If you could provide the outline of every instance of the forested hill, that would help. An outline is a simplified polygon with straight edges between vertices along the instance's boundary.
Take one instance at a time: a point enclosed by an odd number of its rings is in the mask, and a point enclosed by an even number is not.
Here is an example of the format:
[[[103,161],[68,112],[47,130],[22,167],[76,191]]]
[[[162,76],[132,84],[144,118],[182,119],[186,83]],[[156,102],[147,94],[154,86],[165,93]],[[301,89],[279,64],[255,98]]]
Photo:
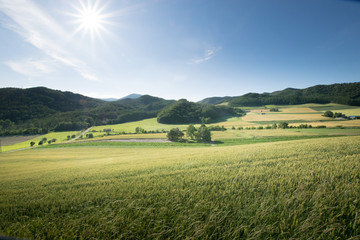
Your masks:
[[[280,105],[314,103],[330,103],[330,102],[348,105],[360,106],[360,82],[356,83],[347,83],[327,85],[319,85],[303,89],[288,88],[283,90],[270,93],[264,93],[260,94],[256,93],[249,93],[238,97],[208,98],[201,101],[202,103],[206,102],[212,104],[219,104],[228,101],[230,106],[257,106],[273,104]]]
[[[213,122],[221,118],[226,117],[240,115],[243,113],[240,109],[237,109],[226,106],[217,106],[190,102],[185,99],[181,99],[178,101],[173,103],[160,111],[157,117],[157,121],[160,123],[171,124],[177,124],[200,123],[208,123]]]
[[[64,92],[43,87],[37,87],[28,89],[6,88],[0,89],[0,120],[8,119],[14,122],[22,121],[37,118],[43,118],[58,112],[65,112],[78,110],[82,110],[88,108],[94,108],[103,105],[104,101],[69,92]]]
[[[113,124],[139,120],[152,117],[156,117],[159,111],[174,101],[164,99],[145,95],[135,99],[124,99],[112,102],[108,102],[69,92],[64,92],[43,87],[25,89],[7,88],[0,89],[0,135],[23,134],[34,134],[46,132],[50,130],[62,131],[69,130],[80,130],[95,125]]]

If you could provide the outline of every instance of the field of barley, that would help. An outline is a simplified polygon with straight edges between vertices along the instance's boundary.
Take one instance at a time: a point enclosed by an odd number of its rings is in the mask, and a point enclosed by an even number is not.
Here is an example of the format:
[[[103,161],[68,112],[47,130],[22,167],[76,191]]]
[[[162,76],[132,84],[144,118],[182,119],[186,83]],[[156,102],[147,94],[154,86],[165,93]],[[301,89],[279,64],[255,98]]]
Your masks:
[[[40,148],[0,154],[0,235],[33,239],[288,239],[360,239],[360,161],[359,136],[337,137],[228,146],[214,145],[184,148],[171,146],[161,148],[155,147],[104,147],[78,146],[69,144],[61,148]]]

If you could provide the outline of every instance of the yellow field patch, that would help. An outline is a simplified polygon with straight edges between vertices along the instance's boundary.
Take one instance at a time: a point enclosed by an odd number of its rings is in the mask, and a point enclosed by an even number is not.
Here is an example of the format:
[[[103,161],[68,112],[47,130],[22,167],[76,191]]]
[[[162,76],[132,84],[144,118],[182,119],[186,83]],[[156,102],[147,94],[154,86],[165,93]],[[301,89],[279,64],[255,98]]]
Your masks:
[[[221,122],[209,124],[209,126],[224,126],[226,128],[230,128],[234,127],[236,128],[240,127],[255,126],[256,124],[245,121],[244,121],[243,117],[232,117],[234,118],[230,118],[223,122]]]
[[[356,119],[356,120],[337,121],[319,122],[308,122],[305,124],[311,125],[314,127],[318,126],[335,127],[339,126],[348,127],[360,127],[360,119]],[[296,126],[297,126],[301,124],[302,123],[292,123],[289,125]]]
[[[333,112],[340,112],[346,115],[347,116],[360,116],[360,108],[356,109],[345,109],[333,110]]]
[[[279,110],[280,112],[278,113],[310,113],[319,112],[308,107],[300,107],[298,108],[280,108]],[[274,113],[276,113],[275,111]]]
[[[242,118],[245,121],[277,121],[296,120],[313,121],[322,120],[327,120],[327,118],[322,116],[321,114],[248,114]]]

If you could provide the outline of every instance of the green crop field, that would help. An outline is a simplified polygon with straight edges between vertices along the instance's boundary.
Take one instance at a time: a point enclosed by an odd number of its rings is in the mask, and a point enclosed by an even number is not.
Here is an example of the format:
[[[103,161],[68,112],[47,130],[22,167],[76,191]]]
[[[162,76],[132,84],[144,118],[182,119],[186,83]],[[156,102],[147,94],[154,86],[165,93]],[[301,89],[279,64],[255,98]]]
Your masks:
[[[212,145],[186,148],[171,146],[162,148],[154,147],[98,147],[85,146],[58,148],[40,148],[0,154],[0,235],[34,239],[239,239],[358,239],[360,235],[360,136],[337,137],[229,146]]]
[[[93,127],[90,132],[95,136],[68,142],[67,136],[78,135],[82,132],[66,132],[52,133],[3,147],[0,156],[0,235],[30,239],[255,239],[360,239],[360,127],[360,120],[339,121],[321,116],[325,110],[341,109],[345,113],[356,113],[358,108],[335,104],[304,104],[279,107],[280,112],[271,112],[264,108],[254,108],[244,117],[232,117],[209,125],[225,126],[226,131],[212,131],[212,143],[182,143],[164,142],[167,133],[134,134],[136,126],[148,131],[163,132],[175,127],[185,130],[188,125],[158,124],[155,118],[121,124]],[[292,127],[304,123],[339,128],[243,129],[240,128],[266,126],[286,120]],[[10,151],[29,147],[31,141],[38,143],[44,136],[49,140],[56,138],[56,143],[15,152]],[[108,134],[104,129],[112,129]]]

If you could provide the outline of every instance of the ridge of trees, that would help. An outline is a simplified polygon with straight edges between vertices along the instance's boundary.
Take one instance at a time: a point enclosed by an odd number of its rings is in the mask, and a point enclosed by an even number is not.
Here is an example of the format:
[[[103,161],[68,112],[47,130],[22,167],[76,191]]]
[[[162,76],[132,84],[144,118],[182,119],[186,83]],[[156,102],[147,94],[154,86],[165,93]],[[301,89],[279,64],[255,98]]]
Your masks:
[[[334,103],[349,105],[360,106],[360,82],[353,83],[346,83],[326,85],[318,85],[303,89],[287,88],[283,90],[270,93],[248,93],[244,95],[236,97],[222,97],[207,98],[199,102],[202,103],[219,104],[225,102],[229,102],[229,105],[234,107],[247,106],[279,105],[290,105],[310,103],[321,103],[319,104]]]
[[[112,102],[108,102],[68,92],[64,92],[43,87],[25,89],[7,88],[0,89],[0,135],[42,134],[52,131],[68,131],[85,129],[90,126],[122,123],[132,121],[143,120],[141,119],[156,117],[159,111],[166,106],[175,101],[144,95],[136,99],[124,99]]]

